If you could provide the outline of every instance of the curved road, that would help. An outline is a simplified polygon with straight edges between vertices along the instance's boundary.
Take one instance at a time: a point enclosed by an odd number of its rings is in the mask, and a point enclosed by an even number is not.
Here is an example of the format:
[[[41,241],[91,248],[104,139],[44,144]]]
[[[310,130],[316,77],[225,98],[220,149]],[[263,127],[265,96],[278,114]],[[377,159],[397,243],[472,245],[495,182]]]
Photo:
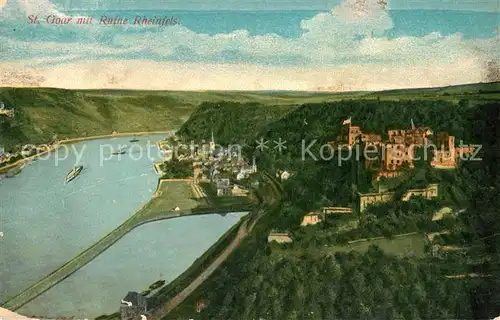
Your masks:
[[[156,309],[148,319],[160,319],[165,316],[173,310],[178,306],[192,293],[218,268],[239,245],[251,230],[247,230],[247,220],[240,227],[237,236],[233,240],[207,269],[206,269],[194,280],[183,290],[163,306],[158,309]]]

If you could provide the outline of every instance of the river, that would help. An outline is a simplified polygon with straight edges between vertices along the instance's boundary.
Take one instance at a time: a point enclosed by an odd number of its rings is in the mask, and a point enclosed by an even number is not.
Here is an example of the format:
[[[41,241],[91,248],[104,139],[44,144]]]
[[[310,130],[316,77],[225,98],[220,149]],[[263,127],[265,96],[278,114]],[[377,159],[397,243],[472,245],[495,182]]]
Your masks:
[[[61,149],[26,166],[20,174],[12,178],[0,180],[0,231],[4,233],[0,241],[0,301],[4,301],[30,286],[114,229],[150,199],[156,187],[158,177],[151,163],[160,157],[154,143],[166,135],[138,136],[139,142],[129,143],[130,137],[120,137],[109,139],[85,141]],[[184,247],[169,237],[169,233],[162,233],[149,241],[152,245],[157,241],[164,244],[175,243],[174,247],[167,250],[163,246],[159,252],[152,250],[157,248],[144,248],[135,250],[136,255],[142,252],[139,258],[146,260],[169,251],[193,249],[189,258],[178,257],[187,265],[195,259],[229,227],[239,219],[227,217],[228,227],[206,229],[205,240],[192,243],[190,247]],[[138,282],[147,287],[150,277],[140,278],[141,271],[137,271],[125,277],[115,277],[103,271],[101,278],[96,274],[84,284],[90,286],[94,281],[98,283],[131,281],[136,276]],[[178,219],[180,221],[160,222],[138,228],[131,234],[138,242],[144,230],[168,223],[190,226],[190,220]],[[83,164],[84,169],[79,177],[64,185],[65,174],[76,164]],[[49,303],[55,312],[67,298],[70,304],[76,305],[80,302],[77,294],[74,301],[69,295],[63,295]],[[122,156],[111,156],[112,150],[124,145],[133,146]],[[44,299],[54,291],[58,291],[59,284],[38,299]],[[179,274],[178,270],[171,271],[164,269],[163,274]],[[65,281],[72,281],[80,276],[78,272]],[[119,249],[122,241],[126,246],[127,236],[115,245]],[[36,308],[35,299],[27,308]],[[87,292],[82,287],[74,292]],[[86,267],[90,267],[98,262],[93,262]],[[106,259],[104,254],[97,258]],[[63,282],[59,285],[64,288]]]
[[[185,270],[214,243],[218,240],[220,236],[238,221],[245,213],[230,213],[224,217],[217,215],[194,216],[155,222],[138,227],[126,235],[113,246],[74,274],[18,310],[20,314],[53,319],[65,316],[73,316],[77,319],[92,319],[103,314],[110,314],[118,311],[121,301],[130,290],[140,292],[156,281],[162,279],[168,283],[173,280]]]

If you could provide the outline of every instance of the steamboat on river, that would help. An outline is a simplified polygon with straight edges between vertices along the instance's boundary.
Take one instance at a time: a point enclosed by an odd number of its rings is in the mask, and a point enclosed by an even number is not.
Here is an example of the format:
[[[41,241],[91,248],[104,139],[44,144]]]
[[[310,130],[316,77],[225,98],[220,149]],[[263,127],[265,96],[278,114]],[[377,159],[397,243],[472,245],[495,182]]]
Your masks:
[[[83,170],[83,166],[79,165],[81,166],[76,166],[67,174],[65,179],[65,183],[69,183],[70,182],[80,175],[81,171]]]

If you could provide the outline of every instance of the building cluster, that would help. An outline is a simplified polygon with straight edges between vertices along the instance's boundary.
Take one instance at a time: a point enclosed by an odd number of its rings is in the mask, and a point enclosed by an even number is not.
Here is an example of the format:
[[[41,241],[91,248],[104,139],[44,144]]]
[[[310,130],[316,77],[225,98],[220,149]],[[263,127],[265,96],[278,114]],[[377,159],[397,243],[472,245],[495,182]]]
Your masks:
[[[131,291],[121,300],[120,309],[120,316],[121,320],[143,320],[148,311],[147,298],[139,293],[137,292]]]
[[[350,119],[343,122],[349,125],[342,128],[343,134],[337,137],[337,140],[331,143],[337,146],[345,146],[351,149],[357,142],[361,142],[364,147],[365,163],[365,168],[372,168],[374,163],[378,163],[379,171],[378,169],[377,179],[383,176],[388,177],[393,177],[398,175],[398,170],[404,166],[413,168],[418,157],[416,154],[416,148],[421,147],[428,147],[423,155],[432,158],[431,165],[436,168],[455,168],[458,164],[460,159],[472,155],[474,151],[474,147],[470,146],[456,146],[455,137],[450,135],[446,132],[434,134],[430,127],[415,127],[412,120],[412,127],[409,129],[400,129],[388,130],[385,140],[380,134],[364,133],[359,126],[352,126]]]
[[[360,213],[364,211],[368,205],[375,203],[386,202],[393,200],[396,192],[379,192],[377,193],[359,193],[359,199],[360,209],[359,207]],[[431,199],[438,196],[439,184],[430,184],[427,188],[417,189],[411,189],[406,192],[401,199],[403,201],[409,201],[411,197],[416,196],[421,196],[427,199]]]
[[[456,168],[460,160],[472,156],[475,147],[461,145],[456,147],[455,137],[450,135],[446,132],[434,133],[430,127],[415,127],[412,120],[411,129],[398,129],[388,130],[386,138],[379,134],[363,132],[359,126],[352,125],[350,118],[343,122],[342,132],[332,144],[337,147],[352,149],[358,146],[362,146],[364,150],[359,150],[365,155],[364,164],[365,168],[378,170],[374,179],[378,180],[382,177],[394,177],[400,174],[400,169],[405,166],[415,168],[415,161],[420,156],[427,156],[427,153],[416,155],[416,147],[425,147],[427,150],[431,166],[438,169],[451,168]],[[395,192],[384,192],[367,193],[358,193],[359,203],[359,211],[362,212],[371,204],[394,200]],[[333,213],[351,213],[350,208],[332,208],[328,213],[328,208],[324,208],[320,211],[310,212],[303,217],[301,226],[313,225],[325,220],[327,215]],[[439,189],[439,184],[430,184],[426,188],[409,190],[402,196],[401,201],[408,201],[413,196],[421,196],[427,199],[438,197]]]
[[[226,148],[221,147],[217,148],[213,134],[207,149],[203,146],[198,148],[194,146],[184,152],[177,151],[176,156],[178,160],[185,161],[193,161],[193,177],[195,181],[212,183],[215,187],[218,196],[226,196],[230,195],[237,196],[245,196],[250,192],[246,187],[242,186],[244,180],[257,173],[257,165],[254,157],[251,164],[241,159],[241,153],[230,147]],[[166,161],[170,161],[173,157],[173,150],[164,144],[160,143],[160,147],[164,152]]]
[[[13,152],[6,152],[4,148],[0,145],[0,165],[4,165],[9,163],[13,159],[17,160],[17,159],[29,157],[44,152],[48,151],[51,145],[41,145],[25,144],[19,151]]]
[[[302,221],[301,226],[314,225],[325,220],[328,215],[337,214],[350,214],[353,212],[351,208],[341,207],[324,207],[319,211],[314,211],[309,213],[304,216]]]

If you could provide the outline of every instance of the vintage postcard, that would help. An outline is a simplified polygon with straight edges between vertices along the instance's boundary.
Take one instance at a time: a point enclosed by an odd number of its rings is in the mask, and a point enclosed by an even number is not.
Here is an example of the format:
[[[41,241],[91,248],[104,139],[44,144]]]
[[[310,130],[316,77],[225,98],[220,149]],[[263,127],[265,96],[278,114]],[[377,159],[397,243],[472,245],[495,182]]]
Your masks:
[[[424,319],[493,319],[500,316],[500,42],[500,6],[498,0],[259,0],[255,1],[53,0],[0,0],[0,320],[31,319],[167,320]]]

